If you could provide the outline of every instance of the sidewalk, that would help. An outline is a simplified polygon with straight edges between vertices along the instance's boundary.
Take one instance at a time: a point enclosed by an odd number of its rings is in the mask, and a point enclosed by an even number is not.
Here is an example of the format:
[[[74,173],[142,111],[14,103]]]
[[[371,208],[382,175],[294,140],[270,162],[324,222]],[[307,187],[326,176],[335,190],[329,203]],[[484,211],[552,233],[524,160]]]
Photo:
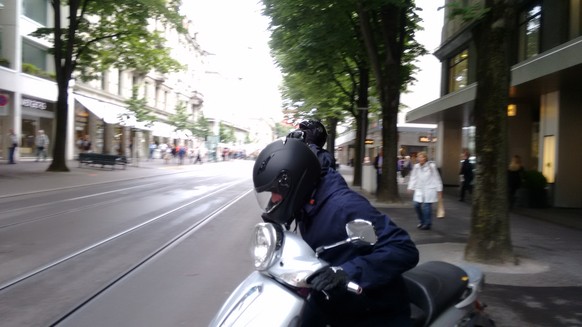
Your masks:
[[[65,188],[111,182],[122,179],[137,179],[152,176],[178,173],[213,163],[208,163],[193,165],[186,159],[183,166],[174,161],[166,165],[162,159],[154,159],[150,161],[142,159],[137,163],[133,162],[124,167],[119,165],[112,169],[110,165],[103,168],[99,166],[87,166],[79,167],[78,161],[74,160],[66,162],[70,172],[46,172],[50,164],[50,160],[38,162],[31,160],[24,160],[12,165],[0,161],[0,198],[16,195],[42,191],[49,191],[54,189]]]
[[[471,208],[470,203],[458,201],[458,188],[445,188],[443,197],[446,213],[445,219],[433,219],[432,230],[424,231],[416,229],[417,219],[416,214],[412,207],[412,196],[406,192],[406,184],[399,184],[402,203],[388,204],[377,202],[375,196],[362,191],[360,187],[352,188],[367,197],[380,211],[386,214],[400,226],[408,231],[420,252],[420,262],[437,260],[458,264],[470,264],[479,267],[486,275],[486,285],[481,295],[481,300],[489,307],[486,309],[498,326],[526,326],[531,327],[582,326],[582,299],[579,294],[582,290],[582,260],[582,241],[582,210],[553,208],[543,209],[518,208],[510,213],[511,242],[517,264],[487,265],[464,261],[464,251],[470,234]],[[353,175],[351,167],[341,167],[340,171],[351,186]]]
[[[511,215],[518,215],[545,221],[564,226],[582,230],[582,208],[570,209],[572,208],[536,208],[516,207],[511,211]],[[402,200],[402,204],[390,204],[377,202],[375,195],[367,193],[358,187],[354,189],[368,198],[376,208],[411,207],[412,195],[406,192],[406,188],[407,184],[399,184],[400,190],[400,196]],[[462,202],[457,201],[459,189],[456,187],[444,187],[444,194],[447,208],[451,207],[466,207],[470,208],[470,203],[471,195],[467,196],[468,201]],[[341,166],[340,171],[350,186],[352,184],[353,176],[353,167]]]

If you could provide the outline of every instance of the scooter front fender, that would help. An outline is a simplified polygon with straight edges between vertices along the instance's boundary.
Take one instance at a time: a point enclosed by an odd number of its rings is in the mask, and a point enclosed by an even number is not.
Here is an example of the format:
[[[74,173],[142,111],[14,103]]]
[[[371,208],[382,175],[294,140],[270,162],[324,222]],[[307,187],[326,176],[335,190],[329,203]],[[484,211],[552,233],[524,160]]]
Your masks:
[[[304,299],[267,276],[255,271],[248,276],[235,290],[226,301],[210,323],[210,327],[227,326],[298,326],[303,307],[305,303]]]

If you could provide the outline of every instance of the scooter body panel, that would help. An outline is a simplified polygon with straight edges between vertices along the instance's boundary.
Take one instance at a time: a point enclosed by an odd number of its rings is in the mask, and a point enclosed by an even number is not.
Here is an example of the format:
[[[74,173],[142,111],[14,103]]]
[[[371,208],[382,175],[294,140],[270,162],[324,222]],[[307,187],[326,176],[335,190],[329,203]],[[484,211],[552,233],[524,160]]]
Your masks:
[[[255,271],[248,276],[235,290],[230,296],[210,323],[210,327],[227,326],[298,326],[301,314],[305,301],[299,296],[267,276]]]

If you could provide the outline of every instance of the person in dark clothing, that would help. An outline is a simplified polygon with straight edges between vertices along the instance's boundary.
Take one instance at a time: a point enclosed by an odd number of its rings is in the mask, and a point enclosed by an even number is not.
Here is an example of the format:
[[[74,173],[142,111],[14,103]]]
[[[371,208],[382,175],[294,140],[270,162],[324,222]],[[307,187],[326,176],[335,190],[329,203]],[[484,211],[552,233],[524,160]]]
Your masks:
[[[512,158],[508,168],[508,190],[509,204],[509,208],[513,208],[515,204],[516,200],[516,196],[517,190],[521,187],[522,177],[523,179],[524,168],[521,161],[521,157],[515,154]]]
[[[376,171],[376,173],[377,189],[376,194],[378,194],[380,189],[382,176],[383,155],[383,148],[379,148],[379,152],[377,156],[375,157],[374,162],[374,167]]]
[[[334,156],[325,149],[323,147],[327,140],[328,135],[324,126],[320,121],[314,120],[304,120],[299,125],[299,129],[288,134],[287,138],[293,138],[302,139],[318,157],[321,167],[322,175],[325,175],[329,169],[336,170],[336,164]]]
[[[338,242],[348,237],[345,226],[350,220],[363,219],[372,224],[378,240],[374,245],[351,243],[325,251],[319,256],[331,265],[318,271],[307,279],[313,290],[303,317],[302,326],[411,326],[409,300],[402,274],[417,265],[419,258],[419,252],[407,232],[395,224],[390,218],[373,207],[367,199],[350,188],[338,172],[331,170],[321,176],[319,161],[304,143],[296,139],[289,138],[284,141],[275,141],[264,149],[258,156],[253,173],[253,180],[257,196],[269,200],[262,217],[266,221],[273,221],[283,224],[288,228],[295,221],[302,237],[312,249]],[[347,292],[346,285],[351,280],[363,288],[363,293],[357,295]]]
[[[465,197],[465,191],[472,195],[472,187],[473,189],[472,182],[474,177],[473,170],[473,166],[469,160],[470,155],[468,151],[464,151],[462,155],[463,162],[462,160],[461,168],[459,173],[461,178],[461,186],[460,190],[459,201],[464,201]]]

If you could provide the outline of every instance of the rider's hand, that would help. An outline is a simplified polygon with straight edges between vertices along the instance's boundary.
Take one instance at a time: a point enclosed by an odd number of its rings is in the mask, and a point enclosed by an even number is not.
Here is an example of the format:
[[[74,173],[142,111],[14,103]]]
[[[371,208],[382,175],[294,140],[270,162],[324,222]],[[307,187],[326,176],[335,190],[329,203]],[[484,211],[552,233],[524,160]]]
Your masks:
[[[329,291],[339,287],[345,288],[348,283],[349,279],[347,274],[339,267],[327,267],[317,271],[306,280],[311,285],[314,290],[319,291]]]

